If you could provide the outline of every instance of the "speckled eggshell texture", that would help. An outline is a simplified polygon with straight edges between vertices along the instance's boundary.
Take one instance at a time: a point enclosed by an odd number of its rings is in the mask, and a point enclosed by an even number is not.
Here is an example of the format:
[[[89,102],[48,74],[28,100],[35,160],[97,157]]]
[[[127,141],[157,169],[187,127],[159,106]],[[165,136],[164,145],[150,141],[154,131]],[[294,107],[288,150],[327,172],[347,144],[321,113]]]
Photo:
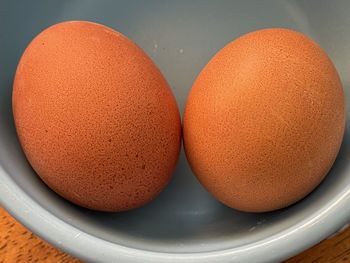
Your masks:
[[[121,34],[103,25],[81,21],[73,21],[56,24],[43,31],[29,44],[18,65],[13,88],[13,111],[16,128],[23,149],[31,165],[46,184],[63,197],[80,206],[103,211],[124,211],[141,206],[155,198],[169,181],[178,158],[181,141],[181,126],[179,114],[175,99],[165,79],[152,61],[137,45]]]
[[[335,160],[341,144],[345,126],[344,97],[341,83],[336,70],[326,53],[314,42],[303,34],[286,29],[264,29],[244,35],[230,43],[217,53],[205,67],[196,80],[189,95],[184,116],[184,136],[185,150],[192,169],[202,184],[218,199],[230,207],[249,212],[265,212],[285,207],[303,198],[315,188],[327,174]]]

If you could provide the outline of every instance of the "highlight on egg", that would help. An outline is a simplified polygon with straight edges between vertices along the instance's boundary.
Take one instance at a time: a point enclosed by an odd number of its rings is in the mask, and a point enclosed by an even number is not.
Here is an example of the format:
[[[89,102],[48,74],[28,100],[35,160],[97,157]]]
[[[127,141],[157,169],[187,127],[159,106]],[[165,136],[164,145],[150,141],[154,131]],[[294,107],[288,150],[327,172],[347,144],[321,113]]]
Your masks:
[[[287,29],[274,28],[261,30],[245,34],[227,45],[212,58],[197,77],[190,92],[185,109],[183,127],[185,151],[189,162],[195,174],[204,187],[223,203],[238,210],[252,212],[263,212],[275,210],[291,205],[309,194],[325,177],[335,160],[343,138],[345,123],[344,96],[341,82],[334,66],[324,50],[306,35]]]
[[[39,34],[27,47],[18,64],[13,87],[13,114],[18,137],[28,161],[44,182],[57,193],[75,204],[92,209],[104,211],[120,211],[129,210],[143,205],[154,199],[164,188],[170,179],[178,158],[181,141],[181,129],[180,116],[175,99],[168,84],[159,70],[151,60],[136,44],[120,33],[100,24],[83,21],[68,21],[51,26]]]

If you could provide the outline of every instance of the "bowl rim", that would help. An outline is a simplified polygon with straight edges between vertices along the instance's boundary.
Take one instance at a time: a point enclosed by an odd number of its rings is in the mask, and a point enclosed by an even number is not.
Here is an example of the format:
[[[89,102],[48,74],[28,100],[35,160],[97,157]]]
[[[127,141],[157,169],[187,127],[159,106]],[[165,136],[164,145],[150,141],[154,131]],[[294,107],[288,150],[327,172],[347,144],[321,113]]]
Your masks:
[[[350,207],[345,209],[350,200],[350,187],[346,188],[319,210],[296,224],[267,238],[262,239],[252,243],[228,249],[206,252],[184,253],[168,253],[151,251],[128,247],[110,242],[84,232],[70,225],[43,208],[22,189],[13,180],[0,163],[0,205],[4,208],[21,223],[41,238],[65,252],[85,261],[100,262],[136,262],[173,263],[182,260],[189,263],[210,262],[256,262],[258,258],[260,262],[273,262],[285,259],[298,253],[334,233],[348,223],[350,216]]]

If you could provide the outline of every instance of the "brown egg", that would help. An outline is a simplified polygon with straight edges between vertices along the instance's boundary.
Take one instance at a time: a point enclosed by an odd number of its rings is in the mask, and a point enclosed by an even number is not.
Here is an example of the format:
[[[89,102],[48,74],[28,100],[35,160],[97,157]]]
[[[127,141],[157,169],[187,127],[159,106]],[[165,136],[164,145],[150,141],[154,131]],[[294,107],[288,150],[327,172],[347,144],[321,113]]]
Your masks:
[[[123,35],[105,26],[89,22],[74,21],[57,24],[43,31],[29,44],[20,61],[15,77],[13,93],[13,112],[18,135],[24,151],[31,165],[44,182],[60,195],[76,204],[93,209],[105,211],[119,211],[132,209],[145,204],[156,197],[169,181],[178,157],[181,140],[181,126],[179,114],[175,99],[164,77],[148,56],[137,46]]]
[[[319,184],[332,166],[340,147],[344,131],[345,120],[344,111],[344,97],[341,83],[335,68],[325,52],[314,42],[303,34],[285,29],[266,29],[247,34],[230,43],[217,53],[201,72],[193,86],[188,99],[184,116],[184,140],[187,157],[194,172],[200,181],[215,197],[228,206],[244,211],[257,212],[269,211],[285,207],[303,198]]]

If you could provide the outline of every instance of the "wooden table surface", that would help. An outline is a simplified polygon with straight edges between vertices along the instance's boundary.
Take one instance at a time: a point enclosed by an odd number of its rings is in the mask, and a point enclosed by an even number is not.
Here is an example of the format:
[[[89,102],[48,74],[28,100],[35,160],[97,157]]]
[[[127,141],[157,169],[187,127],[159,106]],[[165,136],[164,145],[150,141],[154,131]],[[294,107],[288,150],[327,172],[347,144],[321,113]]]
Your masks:
[[[36,262],[41,263],[54,263],[58,262],[63,263],[76,263],[80,261],[60,251],[41,240],[21,225],[4,210],[0,207],[0,263],[32,263]],[[349,228],[334,237],[324,241],[312,248],[286,261],[285,263],[339,263],[350,262],[350,228]]]

